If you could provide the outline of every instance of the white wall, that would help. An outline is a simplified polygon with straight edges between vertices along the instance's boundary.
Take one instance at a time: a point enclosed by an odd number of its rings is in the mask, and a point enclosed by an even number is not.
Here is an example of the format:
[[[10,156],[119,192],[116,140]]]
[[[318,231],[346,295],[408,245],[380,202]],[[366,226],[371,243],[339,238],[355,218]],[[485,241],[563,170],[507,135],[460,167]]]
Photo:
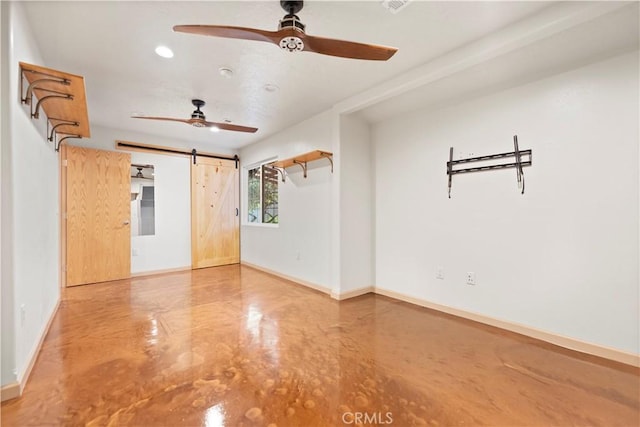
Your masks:
[[[176,268],[190,268],[191,264],[190,192],[190,169],[189,158],[169,156],[138,152],[132,152],[132,163],[150,164],[154,165],[155,181],[155,234],[150,236],[132,236],[132,255],[132,262],[131,267],[132,273],[136,273]]]
[[[334,122],[330,112],[325,112],[264,140],[244,148],[240,151],[242,200],[241,257],[243,261],[319,286],[331,289],[333,287],[331,249],[332,182],[333,177],[327,160],[320,160],[309,164],[308,178],[304,179],[301,168],[288,168],[286,183],[279,182],[279,226],[246,224],[246,167],[260,161],[277,158],[284,159],[314,150],[332,151],[333,131]]]
[[[340,180],[340,276],[340,293],[344,293],[352,290],[374,286],[373,271],[374,218],[373,203],[373,174],[369,124],[353,116],[344,115],[340,117],[340,150],[339,154]]]
[[[375,157],[376,279],[378,287],[428,301],[521,324],[592,343],[634,353],[639,351],[639,275],[638,271],[639,195],[639,139],[638,56],[635,52],[440,111],[419,111],[376,124],[372,131]],[[518,134],[521,149],[533,149],[533,166],[525,168],[526,194],[518,194],[514,169],[453,176],[452,199],[447,199],[446,163],[450,145],[456,154],[491,154],[512,150],[512,135]],[[477,286],[465,285],[465,273],[476,272]],[[437,267],[443,267],[445,280],[435,280]]]
[[[44,118],[31,120],[28,106],[23,106],[20,101],[19,61],[43,64],[20,2],[2,3],[3,13],[3,65],[8,72],[3,72],[3,113],[8,120],[4,121],[2,144],[2,306],[3,310],[2,341],[2,385],[21,380],[60,296],[59,283],[59,222],[58,155],[51,144],[46,139],[46,122]],[[12,320],[5,317],[5,310],[12,316]]]
[[[132,236],[132,252],[131,265],[132,274],[179,268],[191,268],[190,189],[190,158],[142,152],[131,152],[131,163],[154,165],[155,205],[155,236]],[[96,149],[114,150],[116,139],[147,144],[175,147],[182,143],[153,136],[97,126],[91,128],[92,134],[91,139],[71,140],[73,144]],[[216,150],[212,150],[221,154],[231,154],[227,152],[220,153]]]
[[[10,173],[10,144],[2,142],[0,152],[0,185],[1,189],[0,216],[0,285],[0,350],[0,385],[5,385],[17,380],[14,373],[15,359],[15,344],[13,298],[12,234],[10,218],[12,217],[9,207],[11,202]],[[9,93],[9,26],[9,5],[4,1],[0,6],[0,93],[5,94]],[[0,133],[1,141],[9,141],[10,137],[9,126],[9,110],[3,101],[0,105]]]

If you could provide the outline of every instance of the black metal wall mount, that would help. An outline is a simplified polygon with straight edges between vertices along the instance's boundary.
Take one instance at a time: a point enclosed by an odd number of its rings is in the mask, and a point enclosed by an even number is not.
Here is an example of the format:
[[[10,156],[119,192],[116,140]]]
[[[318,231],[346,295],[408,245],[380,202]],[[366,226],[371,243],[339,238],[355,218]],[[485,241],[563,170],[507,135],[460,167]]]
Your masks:
[[[203,157],[220,159],[227,160],[233,160],[235,163],[235,169],[238,169],[239,163],[239,158],[237,154],[232,157],[223,156],[207,153],[198,153],[196,149],[192,149],[190,153],[177,150],[157,148],[145,148],[154,151],[169,152],[174,153],[191,154],[193,165],[197,164],[197,156]],[[132,146],[135,147],[140,147],[140,145],[134,145],[123,143],[117,140],[117,146],[120,147]]]
[[[456,160],[453,160],[453,147],[450,147],[449,160],[447,163],[448,187],[448,197],[451,198],[452,176],[458,174],[492,170],[510,168],[516,168],[518,188],[522,189],[520,194],[524,194],[525,186],[523,167],[532,165],[532,149],[522,150],[519,149],[517,135],[514,135],[514,151],[503,153],[469,158]],[[498,159],[510,158],[514,157],[514,162],[477,166],[458,169],[453,169],[456,165],[480,162],[485,162]],[[528,156],[527,160],[523,160],[523,156]]]

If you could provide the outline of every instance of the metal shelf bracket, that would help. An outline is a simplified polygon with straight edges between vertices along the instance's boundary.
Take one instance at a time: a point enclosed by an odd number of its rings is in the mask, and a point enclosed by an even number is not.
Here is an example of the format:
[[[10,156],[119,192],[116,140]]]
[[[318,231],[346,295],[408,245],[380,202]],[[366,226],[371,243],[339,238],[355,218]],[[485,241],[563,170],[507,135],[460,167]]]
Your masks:
[[[47,122],[47,129],[48,141],[54,141],[54,134],[56,133],[56,129],[60,126],[70,126],[79,127],[79,122],[55,118],[50,118]],[[54,125],[53,122],[54,121],[60,122]],[[50,123],[51,125],[51,129],[49,132]]]
[[[39,118],[39,110],[41,105],[45,100],[53,98],[60,98],[64,99],[73,100],[73,95],[62,92],[46,89],[39,89],[46,92],[53,94],[45,96],[39,99],[35,107],[35,113],[33,110],[33,103],[31,99],[28,103],[31,107],[31,117],[37,119]]]
[[[61,138],[56,142],[55,147],[55,151],[58,152],[59,152],[61,144],[67,139],[75,138],[76,139],[82,139],[82,136],[78,135],[68,135]]]
[[[51,82],[61,84],[67,86],[71,84],[70,80],[41,72],[30,70],[22,70],[21,75],[21,99],[22,103],[29,105],[32,103],[33,93],[33,89],[46,90],[46,89],[36,87],[40,84]],[[43,76],[45,77],[34,81],[28,85],[25,96],[22,96],[22,92],[24,88],[24,73],[27,72]]]
[[[294,164],[298,164],[303,170],[303,177],[306,178],[307,178],[307,162],[305,161],[299,161],[294,159],[293,162]]]
[[[334,171],[334,167],[333,158],[332,160],[333,155],[330,153],[323,152],[319,154],[321,155],[321,157],[328,159],[331,165],[331,173],[335,172]]]
[[[283,168],[278,167],[272,164],[268,164],[264,166],[266,166],[272,169],[277,171],[281,176],[282,181],[284,184],[285,180],[285,169]]]

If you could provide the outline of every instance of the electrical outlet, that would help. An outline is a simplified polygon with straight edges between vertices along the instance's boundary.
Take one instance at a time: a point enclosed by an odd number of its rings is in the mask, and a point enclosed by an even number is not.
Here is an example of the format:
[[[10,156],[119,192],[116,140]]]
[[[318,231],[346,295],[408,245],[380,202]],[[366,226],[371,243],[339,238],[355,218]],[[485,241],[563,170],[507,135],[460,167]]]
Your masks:
[[[438,267],[436,273],[436,279],[444,280],[444,271],[442,267]]]
[[[132,248],[132,255],[135,256],[139,256],[139,249],[137,248]]]
[[[475,285],[476,283],[476,276],[474,272],[467,272],[467,278],[466,283],[469,285]]]
[[[297,253],[296,251],[296,260],[299,261],[300,261],[301,257],[299,250]]]

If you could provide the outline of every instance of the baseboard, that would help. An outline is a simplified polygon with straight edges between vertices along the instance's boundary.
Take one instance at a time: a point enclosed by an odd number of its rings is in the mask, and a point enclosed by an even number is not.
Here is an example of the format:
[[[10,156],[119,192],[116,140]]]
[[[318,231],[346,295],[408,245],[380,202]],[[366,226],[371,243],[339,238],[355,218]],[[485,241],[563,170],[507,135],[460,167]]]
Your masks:
[[[640,367],[640,355],[638,355],[560,335],[513,322],[505,321],[480,314],[438,304],[392,291],[375,287],[375,293],[377,294],[424,307],[499,328],[544,341],[561,347],[580,352],[611,360],[636,367]]]
[[[241,265],[281,278],[295,283],[304,286],[321,292],[332,296],[332,290],[329,288],[311,282],[305,281],[301,279],[286,275],[273,270],[269,269],[250,263],[241,260]]]
[[[533,338],[568,349],[640,368],[640,355],[630,353],[564,336],[517,323],[494,318],[480,314],[435,303],[382,288],[369,286],[338,294],[328,288],[279,273],[279,272],[242,261],[243,265],[328,294],[333,298],[340,301],[366,294],[371,292],[401,301],[413,304],[502,329]]]
[[[2,387],[1,401],[3,401],[16,398],[21,396],[23,392],[32,370],[38,357],[45,338],[48,333],[54,318],[59,308],[61,300],[60,295],[45,326],[37,344],[32,351],[30,355],[28,364],[22,375],[18,377],[18,381],[15,382]]]
[[[136,278],[163,274],[179,272],[188,271],[192,270],[191,266],[183,266],[185,267],[180,267],[168,269],[157,270],[134,273],[129,276],[132,278]]]
[[[18,377],[18,381],[20,385],[20,395],[21,395],[28,380],[39,354],[45,338],[48,333],[54,318],[60,306],[61,298],[59,297],[53,310],[52,311],[44,329],[40,337],[37,345],[32,352],[29,359],[29,363],[26,368],[21,377]]]
[[[4,402],[5,401],[17,398],[21,395],[21,390],[20,383],[14,382],[3,386],[0,389],[0,401]]]
[[[375,287],[371,286],[367,286],[360,288],[356,289],[342,293],[336,293],[332,291],[331,293],[331,297],[336,300],[341,301],[348,299],[375,292]]]

